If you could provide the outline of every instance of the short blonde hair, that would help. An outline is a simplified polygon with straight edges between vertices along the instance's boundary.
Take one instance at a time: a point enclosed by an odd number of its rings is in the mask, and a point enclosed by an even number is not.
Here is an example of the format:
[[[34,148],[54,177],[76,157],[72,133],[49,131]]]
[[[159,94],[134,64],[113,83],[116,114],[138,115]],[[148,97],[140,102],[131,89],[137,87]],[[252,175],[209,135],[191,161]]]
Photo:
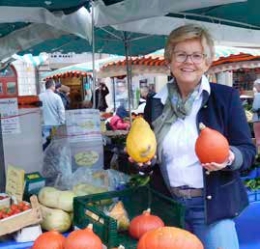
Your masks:
[[[170,63],[172,59],[172,55],[176,44],[185,41],[195,39],[199,39],[201,42],[204,51],[203,51],[207,56],[206,55],[206,60],[209,66],[212,62],[215,54],[214,43],[213,39],[208,31],[202,27],[198,25],[194,24],[186,24],[188,25],[181,26],[176,29],[173,30],[169,35],[166,43],[164,55],[166,62]]]

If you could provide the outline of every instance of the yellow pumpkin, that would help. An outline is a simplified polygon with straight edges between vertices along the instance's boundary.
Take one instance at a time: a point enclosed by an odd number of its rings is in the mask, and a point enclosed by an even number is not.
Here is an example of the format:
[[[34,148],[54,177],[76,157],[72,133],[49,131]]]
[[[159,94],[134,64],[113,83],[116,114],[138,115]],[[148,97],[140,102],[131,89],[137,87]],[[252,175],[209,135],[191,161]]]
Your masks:
[[[155,156],[157,144],[155,135],[150,126],[142,117],[137,117],[133,122],[129,131],[128,135],[126,139],[126,148],[127,152],[132,159],[136,162],[138,163],[142,163],[146,162],[150,160]]]

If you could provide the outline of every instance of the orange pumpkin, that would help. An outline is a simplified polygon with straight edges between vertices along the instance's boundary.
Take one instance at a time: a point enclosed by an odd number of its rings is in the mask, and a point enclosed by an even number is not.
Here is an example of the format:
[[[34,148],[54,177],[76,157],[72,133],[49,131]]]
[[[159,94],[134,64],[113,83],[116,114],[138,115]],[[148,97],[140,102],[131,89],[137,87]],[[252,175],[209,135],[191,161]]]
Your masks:
[[[165,227],[167,226],[159,228],[149,231],[142,236],[138,243],[137,248],[138,249],[161,249],[165,248],[170,249],[202,249],[204,248],[201,242],[196,236],[185,230],[173,227]]]
[[[195,145],[195,152],[201,163],[210,163],[212,162],[221,163],[225,162],[228,158],[229,154],[229,144],[226,138],[219,132],[210,128],[209,128],[202,124],[200,124],[200,127],[201,131],[198,138],[197,139]]]
[[[151,215],[151,211],[150,209],[146,209],[142,214],[135,217],[131,220],[129,228],[129,233],[133,238],[138,239],[146,232],[156,228],[162,227],[164,226],[164,222],[159,217],[155,215]]]
[[[52,231],[45,232],[40,235],[34,242],[32,249],[63,249],[64,244],[65,240],[65,237],[57,231],[52,230]]]
[[[87,228],[83,229],[75,230],[69,234],[65,241],[64,248],[65,249],[103,249],[102,242],[98,236],[93,232],[93,226],[91,223]]]

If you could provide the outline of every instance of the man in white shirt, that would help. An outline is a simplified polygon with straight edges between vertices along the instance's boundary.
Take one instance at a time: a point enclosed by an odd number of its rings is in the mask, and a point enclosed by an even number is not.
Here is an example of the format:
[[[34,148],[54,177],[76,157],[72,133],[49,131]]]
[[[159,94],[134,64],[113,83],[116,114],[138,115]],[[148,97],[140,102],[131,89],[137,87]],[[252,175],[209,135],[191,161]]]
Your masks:
[[[61,97],[57,94],[55,92],[55,82],[52,80],[47,80],[45,84],[45,88],[46,88],[45,92],[41,93],[39,96],[39,98],[42,102],[43,128],[42,126],[43,134],[43,140],[44,138],[43,145],[43,149],[47,148],[48,143],[47,139],[50,135],[52,128],[55,127],[59,126],[65,123],[65,110]]]

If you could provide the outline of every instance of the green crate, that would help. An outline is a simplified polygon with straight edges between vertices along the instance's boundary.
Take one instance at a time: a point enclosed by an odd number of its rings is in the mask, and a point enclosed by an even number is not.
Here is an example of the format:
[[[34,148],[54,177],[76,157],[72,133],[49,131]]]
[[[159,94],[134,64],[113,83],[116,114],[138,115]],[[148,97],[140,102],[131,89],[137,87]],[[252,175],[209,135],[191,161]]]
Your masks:
[[[92,223],[94,232],[99,236],[108,249],[122,245],[127,249],[135,249],[137,244],[137,240],[131,238],[128,234],[128,232],[117,232],[117,224],[116,220],[104,214],[103,209],[105,201],[113,199],[122,201],[130,219],[140,214],[150,206],[152,214],[157,215],[164,221],[166,226],[174,226],[183,228],[184,224],[184,209],[181,204],[177,203],[171,199],[155,191],[149,187],[145,186],[144,187],[134,188],[122,190],[90,195],[74,198],[74,225],[79,228],[85,228],[90,223]],[[94,218],[89,215],[89,213],[93,214],[97,217]]]

